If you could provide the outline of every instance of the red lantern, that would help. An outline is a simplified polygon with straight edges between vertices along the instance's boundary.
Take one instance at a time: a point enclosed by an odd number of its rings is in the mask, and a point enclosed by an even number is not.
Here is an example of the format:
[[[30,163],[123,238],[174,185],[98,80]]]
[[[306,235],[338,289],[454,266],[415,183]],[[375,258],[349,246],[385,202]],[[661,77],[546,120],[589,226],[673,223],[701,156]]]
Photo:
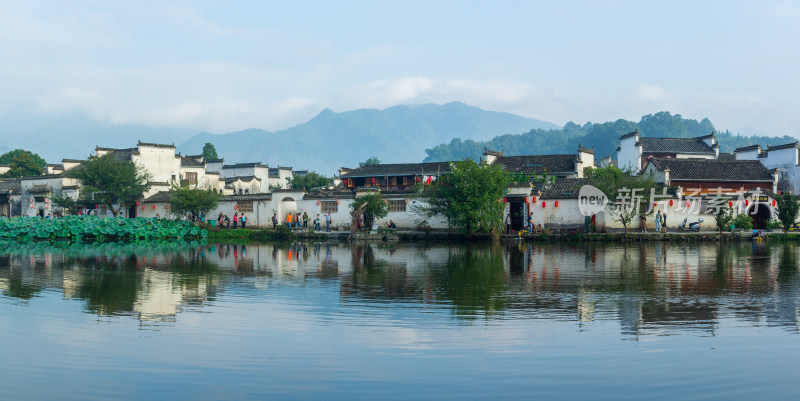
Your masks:
[[[405,199],[405,204],[408,204],[409,203],[409,199]]]
[[[508,200],[505,196],[503,199],[503,203],[506,204],[508,203]]]
[[[545,208],[546,207],[546,203],[544,200],[542,203],[542,208]]]
[[[673,201],[671,198],[669,201],[669,206],[672,207],[673,205]]]
[[[527,197],[524,198],[524,203],[528,204],[529,202],[529,198]]]
[[[733,202],[731,201],[729,201],[728,204],[731,209],[733,206]]]
[[[653,205],[654,208],[658,207],[658,206],[657,202],[654,202]]]
[[[749,200],[745,200],[745,206],[749,206]]]
[[[559,202],[556,200],[554,204],[555,207],[557,208],[559,206]]]
[[[776,200],[773,200],[772,202],[772,206],[775,207],[776,205]]]
[[[141,207],[142,212],[143,211],[145,210],[145,206],[143,204]]]
[[[238,205],[236,203],[234,206],[234,210],[237,210],[238,209]]]
[[[154,210],[156,209],[156,205],[154,203],[152,206],[153,211]]]
[[[169,205],[167,205],[169,204],[165,205],[165,209],[169,209]]]
[[[320,200],[317,200],[316,203],[316,205],[320,205]]]
[[[138,205],[140,204],[137,200],[136,205],[136,206],[140,206]]]
[[[690,202],[688,201],[686,201],[686,208],[689,208],[690,206]]]
[[[533,196],[535,197],[532,197],[532,201],[534,204],[537,203],[537,197]]]

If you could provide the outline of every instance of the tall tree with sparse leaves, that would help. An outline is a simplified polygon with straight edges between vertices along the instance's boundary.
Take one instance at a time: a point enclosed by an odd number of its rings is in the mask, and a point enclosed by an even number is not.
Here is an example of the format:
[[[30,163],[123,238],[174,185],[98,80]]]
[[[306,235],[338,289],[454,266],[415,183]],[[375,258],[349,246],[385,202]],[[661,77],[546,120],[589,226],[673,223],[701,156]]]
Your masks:
[[[202,157],[206,160],[216,160],[219,158],[216,150],[214,145],[212,143],[208,142],[206,144],[205,142],[202,152]]]
[[[649,204],[650,190],[656,186],[654,181],[650,176],[635,175],[628,171],[624,171],[614,166],[607,167],[597,168],[587,170],[587,177],[591,178],[593,185],[602,191],[608,198],[607,214],[614,220],[623,224],[625,235],[628,231],[628,228],[636,217],[640,214],[640,204]]]
[[[27,176],[33,176],[42,174],[46,166],[46,161],[37,154],[23,149],[15,149],[0,156],[0,164],[6,164],[10,165],[10,169],[1,176],[11,178]]]
[[[149,176],[148,172],[131,161],[119,159],[112,153],[101,156],[92,156],[85,162],[67,172],[67,176],[74,178],[80,181],[82,185],[81,192],[81,198],[92,199],[99,204],[107,205],[115,217],[124,206],[136,201],[143,193],[147,187]]]

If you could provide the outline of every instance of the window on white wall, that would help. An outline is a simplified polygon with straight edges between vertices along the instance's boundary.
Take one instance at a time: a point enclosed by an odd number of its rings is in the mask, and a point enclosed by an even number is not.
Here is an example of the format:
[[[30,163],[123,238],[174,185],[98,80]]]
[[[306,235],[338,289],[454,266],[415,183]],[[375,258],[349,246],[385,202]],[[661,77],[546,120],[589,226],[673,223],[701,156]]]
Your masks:
[[[320,204],[322,213],[334,213],[338,212],[338,202],[336,201],[321,201]]]
[[[388,206],[389,212],[405,212],[406,210],[406,206],[405,199],[400,199],[402,200],[388,200]]]

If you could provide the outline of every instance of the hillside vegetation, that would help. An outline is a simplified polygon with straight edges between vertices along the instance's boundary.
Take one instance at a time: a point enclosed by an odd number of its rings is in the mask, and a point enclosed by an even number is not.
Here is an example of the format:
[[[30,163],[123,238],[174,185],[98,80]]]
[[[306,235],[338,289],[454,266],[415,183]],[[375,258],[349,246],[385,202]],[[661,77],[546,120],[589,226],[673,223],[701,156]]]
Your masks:
[[[631,132],[638,128],[641,135],[651,137],[682,137],[686,138],[706,135],[715,130],[714,125],[706,118],[700,121],[684,118],[679,114],[674,115],[664,111],[644,116],[637,122],[620,119],[612,122],[577,124],[569,122],[561,129],[534,129],[522,134],[511,134],[498,136],[486,141],[466,140],[456,138],[447,143],[425,150],[427,155],[424,162],[460,160],[467,158],[478,160],[486,148],[497,151],[502,151],[507,155],[552,154],[575,153],[578,145],[588,148],[594,148],[597,157],[615,156],[620,135]],[[732,152],[735,148],[755,144],[766,146],[793,142],[797,138],[790,137],[742,136],[726,131],[716,133],[721,152]]]

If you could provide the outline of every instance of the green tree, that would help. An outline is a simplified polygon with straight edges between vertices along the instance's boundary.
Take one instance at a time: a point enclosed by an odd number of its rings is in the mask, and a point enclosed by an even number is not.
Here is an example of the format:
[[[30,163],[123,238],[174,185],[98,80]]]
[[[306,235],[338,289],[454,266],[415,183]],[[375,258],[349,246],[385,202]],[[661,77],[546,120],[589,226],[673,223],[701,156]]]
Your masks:
[[[69,196],[62,194],[58,195],[54,195],[51,197],[51,201],[54,206],[59,207],[67,214],[72,215],[77,215],[80,205],[76,200]]]
[[[180,186],[174,185],[170,190],[170,206],[173,213],[180,214],[190,213],[194,219],[202,214],[207,216],[208,212],[217,207],[221,195],[208,188],[201,188],[194,185],[186,185]]]
[[[388,215],[388,206],[380,193],[370,193],[357,199],[351,204],[351,208],[355,211],[361,210],[363,205],[364,223],[365,227],[372,227],[373,224],[376,218],[382,218]]]
[[[721,232],[730,230],[730,226],[732,221],[733,221],[733,217],[731,209],[722,207],[719,212],[716,214],[715,218],[718,230]]]
[[[125,205],[135,201],[137,197],[141,196],[147,186],[149,175],[144,169],[139,167],[131,161],[119,159],[112,152],[103,156],[92,156],[84,163],[68,171],[67,175],[80,181],[82,185],[81,192],[81,198],[92,199],[98,203],[107,205],[115,217]],[[116,203],[118,207],[114,207]]]
[[[6,164],[10,165],[10,170],[3,174],[3,177],[14,177],[33,176],[42,174],[46,166],[46,161],[37,154],[26,150],[16,149],[0,155],[0,164]]]
[[[215,160],[219,158],[216,150],[214,145],[212,143],[208,142],[206,144],[205,142],[202,152],[202,157],[206,160]]]
[[[458,227],[469,235],[480,232],[499,234],[502,223],[504,206],[501,200],[511,179],[510,175],[498,165],[488,166],[484,161],[478,166],[472,159],[452,163],[451,173],[440,177],[431,187],[422,187],[420,194],[426,202],[412,208],[428,217],[441,216],[445,217],[451,227]]]
[[[792,228],[798,216],[798,210],[800,209],[800,205],[798,202],[798,197],[790,194],[777,195],[778,218],[780,221],[784,232],[786,232],[791,228]]]
[[[742,212],[737,215],[731,222],[735,228],[744,230],[748,230],[752,229],[752,220],[750,216],[746,213]]]
[[[374,156],[369,158],[365,161],[359,163],[359,167],[367,165],[374,165],[381,164],[381,160],[378,157]]]
[[[650,176],[635,175],[628,171],[624,171],[614,166],[601,167],[587,170],[587,177],[591,178],[593,185],[605,193],[608,198],[607,214],[614,220],[623,224],[625,235],[628,231],[628,227],[636,216],[640,214],[640,208],[642,201],[649,202],[650,190],[656,186],[654,181]]]
[[[290,178],[287,178],[290,188],[308,190],[315,188],[324,187],[328,186],[332,182],[332,178],[325,177],[315,172],[309,172],[304,176],[298,175],[294,175]]]

